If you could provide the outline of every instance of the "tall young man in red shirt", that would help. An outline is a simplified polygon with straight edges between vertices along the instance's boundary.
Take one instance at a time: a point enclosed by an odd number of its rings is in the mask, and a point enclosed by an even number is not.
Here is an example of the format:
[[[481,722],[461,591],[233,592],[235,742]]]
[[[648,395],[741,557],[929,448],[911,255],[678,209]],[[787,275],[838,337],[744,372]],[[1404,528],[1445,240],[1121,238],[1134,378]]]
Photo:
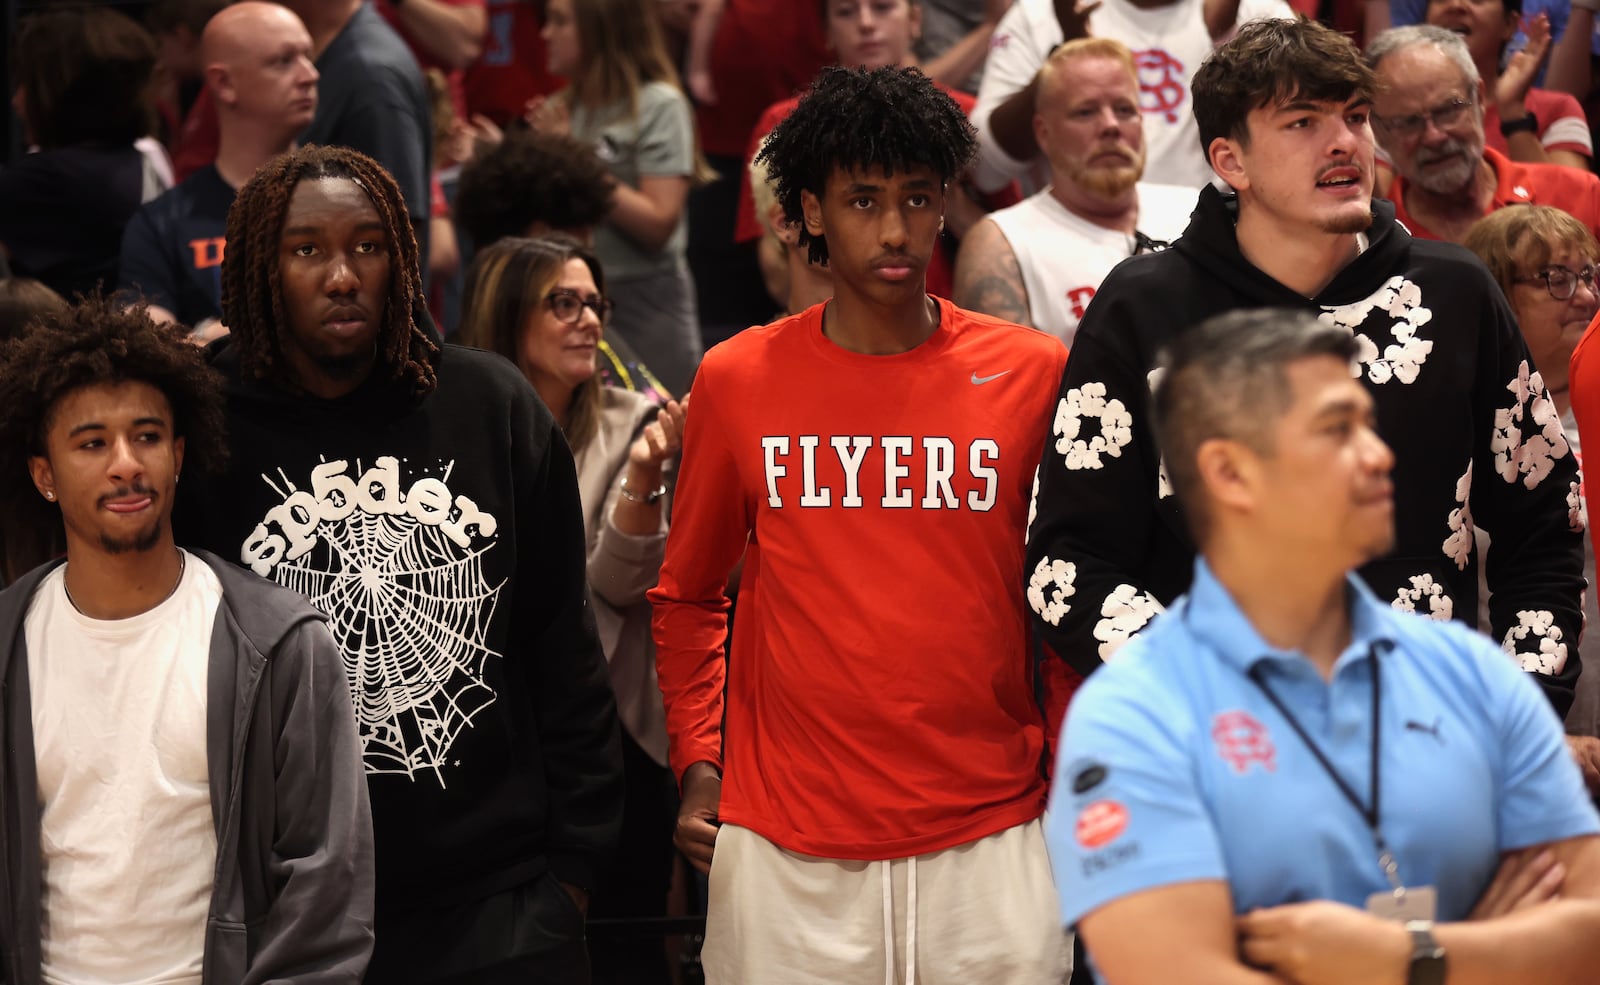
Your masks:
[[[660,684],[666,700],[672,763],[684,786],[677,843],[711,877],[705,967],[710,983],[1042,983],[1063,981],[1069,962],[1041,839],[1043,721],[1033,698],[1022,581],[1033,464],[1050,428],[1051,382],[1065,364],[1066,349],[1052,337],[957,308],[926,293],[924,275],[940,230],[949,182],[968,164],[976,139],[959,107],[915,69],[826,70],[763,148],[788,220],[802,225],[802,243],[833,271],[834,299],[734,338],[708,353],[696,382],[667,555],[653,598]],[[727,575],[741,555],[746,556],[734,653],[724,660]]]

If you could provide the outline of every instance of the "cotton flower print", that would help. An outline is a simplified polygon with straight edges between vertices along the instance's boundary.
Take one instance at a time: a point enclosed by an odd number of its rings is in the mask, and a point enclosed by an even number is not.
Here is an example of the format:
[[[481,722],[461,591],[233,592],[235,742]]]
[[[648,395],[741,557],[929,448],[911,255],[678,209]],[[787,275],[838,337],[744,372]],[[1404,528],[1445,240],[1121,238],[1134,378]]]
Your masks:
[[[1449,621],[1453,616],[1453,601],[1442,584],[1435,582],[1431,575],[1425,574],[1409,578],[1410,588],[1401,587],[1391,605],[1395,609],[1409,613],[1419,612],[1418,607],[1426,603],[1426,615],[1437,621]]]
[[[1058,404],[1053,430],[1057,437],[1054,447],[1063,457],[1066,468],[1070,470],[1099,469],[1103,467],[1103,455],[1120,458],[1121,450],[1132,443],[1132,417],[1120,399],[1106,399],[1107,390],[1104,383],[1090,382],[1079,388],[1070,389]],[[1082,436],[1085,420],[1098,422],[1098,433],[1086,438]]]
[[[1363,368],[1370,382],[1381,385],[1394,381],[1404,384],[1414,383],[1434,346],[1432,341],[1419,337],[1418,330],[1432,320],[1432,309],[1423,306],[1420,287],[1402,275],[1394,275],[1366,299],[1343,306],[1325,306],[1319,318],[1323,323],[1342,327],[1353,332],[1366,323],[1376,309],[1392,317],[1390,333],[1394,341],[1379,351],[1379,343],[1367,335],[1356,334],[1358,366],[1353,368],[1353,375],[1360,376]]]
[[[1511,406],[1497,409],[1490,444],[1496,473],[1509,484],[1520,479],[1526,488],[1533,490],[1553,471],[1556,462],[1571,453],[1556,408],[1550,397],[1540,374],[1524,358],[1519,365],[1518,375],[1505,386],[1514,398]]]
[[[1519,610],[1518,625],[1509,630],[1503,642],[1502,650],[1517,658],[1523,670],[1548,675],[1559,674],[1564,667],[1568,651],[1561,629],[1554,625],[1554,614],[1546,610]]]
[[[1447,522],[1451,532],[1443,544],[1443,552],[1454,561],[1460,570],[1465,570],[1471,559],[1474,548],[1474,527],[1470,505],[1472,463],[1469,459],[1465,470],[1456,483],[1455,498],[1457,505],[1448,516]]]
[[[1030,577],[1026,595],[1032,609],[1046,622],[1053,626],[1059,626],[1061,619],[1072,609],[1067,600],[1075,594],[1076,566],[1070,562],[1043,557],[1039,562]]]
[[[1129,584],[1119,584],[1104,601],[1101,608],[1102,619],[1094,627],[1094,637],[1101,642],[1097,653],[1102,661],[1109,660],[1122,645],[1147,626],[1152,619],[1165,610],[1155,598]]]

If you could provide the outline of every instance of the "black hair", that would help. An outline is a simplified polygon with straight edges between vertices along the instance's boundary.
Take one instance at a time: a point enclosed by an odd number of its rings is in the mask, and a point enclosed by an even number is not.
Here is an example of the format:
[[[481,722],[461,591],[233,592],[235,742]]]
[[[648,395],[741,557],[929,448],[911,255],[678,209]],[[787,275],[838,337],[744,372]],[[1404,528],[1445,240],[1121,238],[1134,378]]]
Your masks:
[[[567,136],[541,134],[518,127],[507,132],[501,143],[477,156],[461,169],[458,194],[454,206],[456,219],[479,250],[503,238],[528,236],[536,223],[558,232],[591,228],[603,222],[611,211],[616,181],[591,146]]]
[[[827,263],[826,238],[812,235],[805,228],[800,194],[805,190],[820,198],[833,172],[881,168],[887,175],[927,166],[946,184],[966,169],[976,149],[976,132],[954,100],[917,69],[889,67],[872,70],[824,68],[794,110],[770,134],[755,159],[765,163],[787,221],[798,225],[800,246],[806,246],[812,263]]]

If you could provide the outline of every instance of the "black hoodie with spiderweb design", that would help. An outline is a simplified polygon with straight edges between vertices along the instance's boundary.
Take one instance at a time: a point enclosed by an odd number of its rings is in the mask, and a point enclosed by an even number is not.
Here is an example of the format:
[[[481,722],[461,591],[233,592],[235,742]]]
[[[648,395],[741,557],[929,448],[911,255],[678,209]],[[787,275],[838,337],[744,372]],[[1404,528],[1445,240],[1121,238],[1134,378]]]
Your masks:
[[[1375,399],[1379,430],[1394,452],[1396,548],[1359,571],[1376,593],[1399,608],[1473,623],[1478,611],[1478,564],[1471,535],[1475,523],[1493,536],[1486,569],[1493,637],[1535,674],[1559,714],[1566,714],[1579,668],[1583,554],[1577,466],[1503,294],[1477,259],[1459,246],[1413,239],[1395,220],[1391,203],[1375,202],[1367,246],[1313,299],[1297,294],[1245,260],[1236,242],[1233,197],[1207,187],[1183,236],[1166,252],[1126,260],[1106,278],[1082,320],[1059,390],[1056,431],[1044,450],[1028,547],[1029,599],[1043,641],[1080,673],[1088,674],[1189,586],[1195,549],[1164,472],[1150,422],[1149,400],[1157,354],[1174,335],[1216,314],[1239,308],[1295,307],[1350,329],[1359,341],[1361,378]]]
[[[378,911],[430,909],[486,897],[551,872],[562,882],[592,888],[618,837],[622,797],[620,748],[614,700],[587,599],[584,533],[572,457],[552,416],[516,368],[496,355],[445,345],[437,361],[438,389],[419,400],[379,371],[342,399],[322,400],[267,381],[241,380],[236,349],[223,345],[213,359],[227,380],[230,460],[225,474],[186,481],[180,488],[175,525],[181,543],[204,547],[306,595],[327,614],[345,660],[362,740],[376,836]]]

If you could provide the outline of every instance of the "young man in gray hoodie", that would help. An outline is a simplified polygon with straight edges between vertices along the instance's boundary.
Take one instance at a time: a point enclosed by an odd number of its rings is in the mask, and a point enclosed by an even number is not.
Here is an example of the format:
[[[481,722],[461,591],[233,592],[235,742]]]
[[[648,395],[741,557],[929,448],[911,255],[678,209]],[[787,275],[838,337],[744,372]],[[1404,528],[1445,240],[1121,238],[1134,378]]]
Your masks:
[[[215,985],[360,982],[372,948],[373,854],[370,813],[350,697],[339,654],[323,618],[302,598],[209,555],[176,547],[169,522],[181,468],[216,466],[224,449],[220,383],[178,329],[156,326],[146,314],[92,300],[52,316],[0,351],[0,498],[8,524],[64,526],[66,556],[35,568],[0,595],[0,868],[0,973],[6,982],[149,980]]]

